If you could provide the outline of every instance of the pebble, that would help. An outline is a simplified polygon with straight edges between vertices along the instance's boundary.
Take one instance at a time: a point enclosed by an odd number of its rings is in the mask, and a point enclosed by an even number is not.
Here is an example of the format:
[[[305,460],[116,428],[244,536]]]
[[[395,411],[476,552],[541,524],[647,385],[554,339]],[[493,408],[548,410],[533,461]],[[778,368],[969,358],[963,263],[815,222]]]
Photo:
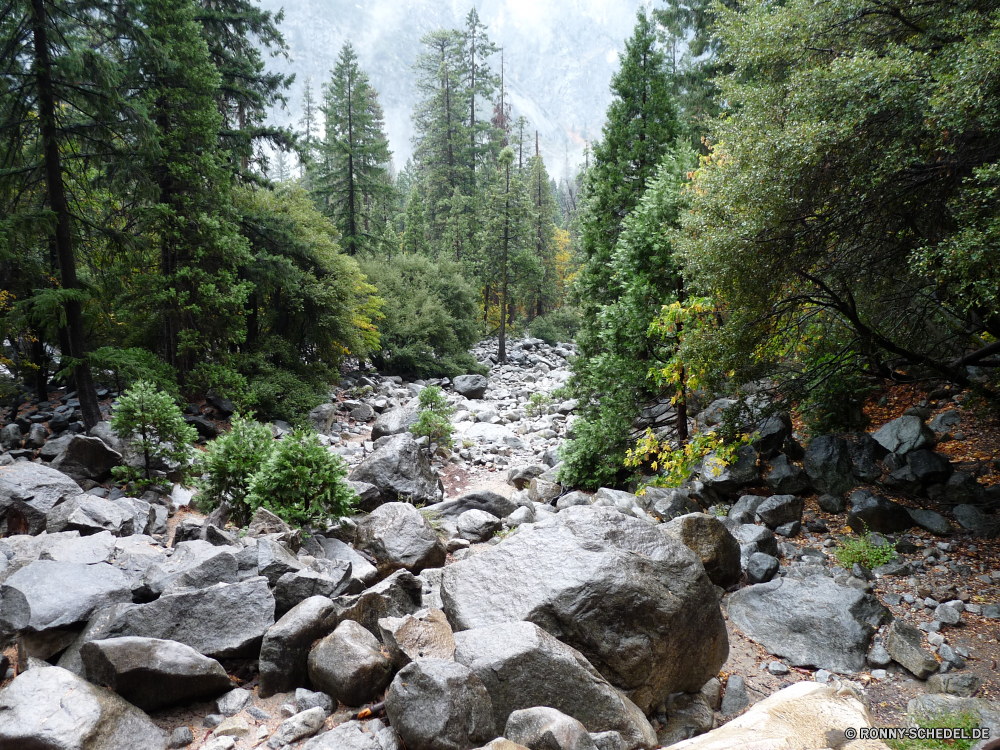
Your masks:
[[[247,713],[254,718],[259,721],[268,721],[270,718],[269,714],[268,714],[261,709],[255,706],[251,706],[247,709]]]
[[[828,683],[833,676],[833,673],[827,670],[823,669],[818,669],[814,674],[814,681],[824,684]]]
[[[878,681],[883,681],[888,679],[888,672],[884,669],[873,669],[871,673],[872,678]]]
[[[767,665],[767,670],[773,675],[781,676],[789,674],[790,671],[788,667],[780,661],[774,660]]]

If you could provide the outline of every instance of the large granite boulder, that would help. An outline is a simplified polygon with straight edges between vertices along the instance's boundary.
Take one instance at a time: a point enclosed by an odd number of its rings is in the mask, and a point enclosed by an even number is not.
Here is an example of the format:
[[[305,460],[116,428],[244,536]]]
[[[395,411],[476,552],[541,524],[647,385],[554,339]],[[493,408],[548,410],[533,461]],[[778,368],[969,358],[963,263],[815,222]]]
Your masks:
[[[727,463],[719,458],[713,453],[704,459],[700,475],[701,480],[708,489],[722,495],[731,495],[741,488],[756,481],[759,477],[758,458],[756,451],[750,446],[745,446],[739,450],[731,463]]]
[[[336,606],[325,596],[313,596],[299,603],[288,612],[265,633],[260,651],[260,673],[259,694],[263,699],[278,693],[307,685],[307,662],[310,649],[315,642],[332,631],[336,625]]]
[[[892,533],[903,531],[912,527],[914,522],[907,508],[893,501],[864,489],[859,489],[850,495],[850,507],[846,522],[855,533],[864,534],[869,532]]]
[[[822,668],[837,672],[856,672],[864,668],[866,655],[874,633],[890,616],[878,599],[857,589],[839,585],[821,574],[803,579],[782,578],[740,589],[727,597],[725,604],[730,619],[743,633],[773,654],[783,657],[792,665]]]
[[[417,443],[413,435],[406,432],[394,436],[373,453],[365,458],[348,476],[351,481],[368,483],[378,488],[382,502],[398,501],[431,504],[442,500],[444,490],[440,479],[432,469],[426,453]]]
[[[842,495],[856,486],[858,482],[854,475],[850,449],[846,440],[832,435],[823,435],[813,439],[807,448],[803,465],[806,473],[814,488],[820,492],[835,495]]]
[[[478,510],[487,512],[499,518],[505,518],[517,509],[518,505],[511,500],[495,492],[487,490],[481,490],[465,494],[457,498],[428,506],[423,510],[433,516],[453,519],[457,519],[463,513],[470,510]],[[524,482],[526,486],[535,477],[531,477]]]
[[[378,623],[381,639],[387,650],[394,665],[400,667],[421,658],[437,658],[453,660],[456,646],[454,634],[443,611],[435,608],[427,608],[402,617],[387,617],[379,619]]]
[[[116,536],[129,536],[134,532],[135,514],[134,509],[128,509],[115,502],[87,494],[82,494],[67,499],[54,507],[46,513],[46,529],[51,532],[70,531],[78,531],[84,535],[109,531]]]
[[[488,379],[484,376],[477,374],[468,374],[455,377],[453,381],[453,387],[456,392],[468,399],[482,399],[485,395],[488,385]]]
[[[30,534],[38,534],[45,529],[47,513],[61,501],[82,494],[83,490],[73,479],[59,471],[46,466],[29,462],[19,462],[8,466],[0,466],[0,534],[7,533],[7,515],[12,510],[17,511],[25,517],[28,527],[25,531]]]
[[[402,617],[417,612],[421,607],[423,595],[423,580],[405,570],[399,570],[384,580],[356,595],[341,596],[334,600],[337,622],[351,620],[360,624],[378,638],[380,634],[379,620],[386,617]]]
[[[621,735],[625,750],[656,747],[656,734],[640,709],[608,683],[579,652],[530,622],[512,622],[456,633],[455,660],[469,667],[483,682],[491,698],[496,727],[503,727],[513,711],[542,705],[555,708],[583,723],[589,732],[615,731]]]
[[[173,554],[162,562],[153,565],[148,568],[145,575],[149,591],[153,594],[154,598],[169,590],[178,590],[188,588],[205,588],[220,583],[235,583],[238,577],[237,549],[226,546],[215,546],[204,540],[180,542],[175,546]]]
[[[181,703],[210,698],[231,690],[233,686],[225,670],[218,661],[203,656],[190,647],[173,641],[136,637],[123,637],[89,642],[82,647],[81,654],[87,681],[110,688],[134,705],[147,711]]]
[[[901,455],[917,450],[932,447],[936,441],[934,433],[924,422],[921,418],[915,415],[904,415],[888,423],[873,434],[873,439],[889,452]]]
[[[122,463],[122,454],[106,445],[100,438],[74,435],[65,444],[61,451],[51,463],[51,468],[62,472],[76,480],[101,480],[110,475],[111,469]]]
[[[56,667],[42,667],[25,671],[0,692],[0,750],[166,750],[167,738],[145,713],[114,693],[89,683],[66,670]]]
[[[504,730],[505,740],[513,744],[514,749],[524,747],[530,750],[598,750],[597,744],[580,721],[553,708],[545,706],[516,710],[511,715]],[[608,747],[616,747],[615,743]]]
[[[348,706],[360,706],[375,699],[387,687],[393,676],[393,670],[389,658],[382,653],[378,639],[355,621],[345,620],[331,633],[318,642],[310,651],[308,659],[308,673],[312,686]]]
[[[739,582],[741,572],[740,557],[740,545],[717,517],[703,513],[692,513],[675,518],[661,528],[664,532],[675,537],[698,555],[710,579],[715,585],[727,588]]]
[[[410,404],[382,413],[375,421],[372,428],[371,439],[376,440],[382,437],[394,435],[408,432],[410,427],[418,420],[418,410],[415,398]]]
[[[382,505],[360,520],[356,532],[355,547],[375,558],[377,567],[381,575],[387,575],[399,569],[405,569],[416,574],[425,568],[444,566],[446,550],[430,523],[414,506],[407,503],[393,502]]]
[[[456,631],[485,627],[504,622],[531,621],[581,652],[604,677],[646,711],[673,692],[696,691],[721,668],[728,654],[728,642],[716,592],[699,558],[682,543],[648,523],[607,508],[573,506],[520,531],[491,549],[444,568],[441,591],[444,608]]]

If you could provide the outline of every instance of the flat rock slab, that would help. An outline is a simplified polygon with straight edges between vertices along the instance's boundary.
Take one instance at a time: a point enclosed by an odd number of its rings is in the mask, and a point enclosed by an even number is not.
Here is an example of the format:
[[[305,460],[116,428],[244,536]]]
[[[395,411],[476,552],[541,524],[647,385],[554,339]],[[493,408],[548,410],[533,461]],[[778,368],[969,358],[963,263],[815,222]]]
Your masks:
[[[85,621],[96,611],[108,605],[132,601],[131,588],[127,578],[121,571],[106,563],[98,563],[91,565],[37,559],[8,578],[0,589],[0,624],[10,632],[24,630],[38,632],[64,627]]]
[[[57,667],[31,668],[21,674],[0,693],[0,750],[166,750],[167,737],[142,711],[108,690],[92,685],[68,671]]]
[[[724,603],[731,620],[745,634],[773,654],[783,657],[791,665],[816,667],[838,672],[856,672],[864,668],[866,653],[877,627],[887,619],[888,612],[875,597],[853,588],[838,585],[825,576],[813,576],[802,580],[782,578],[740,589],[727,597]]]
[[[696,691],[717,672],[728,656],[728,641],[715,590],[696,554],[652,525],[612,509],[576,505],[516,533],[490,549],[444,568],[441,592],[444,608],[456,632],[516,621],[530,621],[580,651],[609,682],[625,692],[644,712],[673,692]]]

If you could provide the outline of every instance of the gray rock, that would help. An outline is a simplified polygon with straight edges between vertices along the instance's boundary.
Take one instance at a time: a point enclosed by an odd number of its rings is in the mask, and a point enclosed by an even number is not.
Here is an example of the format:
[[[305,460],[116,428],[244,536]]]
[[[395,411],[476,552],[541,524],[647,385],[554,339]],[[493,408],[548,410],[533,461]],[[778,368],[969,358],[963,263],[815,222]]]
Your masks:
[[[753,584],[760,583],[765,583],[773,579],[779,570],[780,564],[777,558],[761,552],[753,552],[749,558],[746,567],[746,572],[749,583]]]
[[[182,726],[174,729],[171,735],[167,746],[172,749],[176,749],[186,747],[194,742],[194,736],[190,728],[186,726]]]
[[[768,498],[763,496],[749,495],[743,495],[731,506],[727,516],[730,519],[740,524],[753,524],[756,518],[757,510],[759,506],[765,502]]]
[[[446,554],[445,547],[428,521],[418,510],[408,503],[392,502],[381,506],[359,521],[354,545],[374,557],[380,574],[384,576],[402,568],[416,574],[428,567],[440,567],[444,565]]]
[[[469,667],[482,680],[491,698],[496,727],[504,726],[513,711],[545,704],[581,721],[589,732],[616,731],[622,736],[624,749],[649,748],[656,745],[656,735],[639,708],[623,697],[580,654],[531,622],[501,623],[481,629],[459,632],[456,636],[455,660]]]
[[[382,502],[381,493],[378,488],[365,482],[353,481],[344,482],[357,494],[357,507],[361,510],[367,512],[378,506]]]
[[[756,452],[764,459],[772,459],[777,455],[786,439],[792,435],[793,427],[789,414],[780,414],[764,419],[757,427],[752,445]]]
[[[100,562],[110,562],[116,551],[116,539],[110,532],[105,531],[100,533],[88,536],[79,536],[77,532],[65,532],[45,535],[36,539],[44,540],[38,559],[69,563],[84,564],[92,564]]]
[[[30,426],[24,442],[25,448],[30,449],[37,449],[43,446],[48,436],[45,426],[39,423],[35,423]]]
[[[946,694],[964,697],[970,697],[977,691],[981,684],[980,678],[970,673],[951,673],[947,674],[933,674],[927,679],[926,688],[928,693]]]
[[[286,573],[280,577],[274,589],[277,617],[281,617],[302,601],[315,596],[334,598],[347,592],[351,581],[351,565],[344,560],[326,561],[323,574],[309,569]]]
[[[597,745],[582,723],[575,719],[553,708],[545,707],[536,707],[517,711],[510,715],[503,734],[509,741],[533,750],[597,750]]]
[[[933,501],[950,505],[957,505],[964,504],[979,505],[985,501],[985,493],[984,489],[971,474],[964,472],[954,472],[944,484],[932,485],[927,487],[928,497]]]
[[[938,670],[938,663],[930,653],[922,647],[923,639],[921,632],[909,624],[897,619],[892,622],[889,628],[886,644],[886,648],[893,660],[910,671],[919,679],[924,680]]]
[[[423,511],[436,517],[456,519],[463,513],[470,510],[478,510],[487,512],[499,518],[505,518],[518,507],[516,503],[495,492],[487,490],[482,490],[465,494],[455,499],[426,506]],[[530,478],[526,481],[530,484]]]
[[[706,457],[703,462],[700,474],[701,481],[712,491],[725,495],[733,494],[742,487],[751,484],[759,478],[757,454],[751,446],[745,446],[738,451],[733,464],[726,464],[713,454]]]
[[[876,643],[869,652],[866,658],[869,665],[873,667],[887,667],[892,660],[891,656],[884,646],[880,643]]]
[[[295,573],[304,567],[293,554],[280,543],[274,539],[268,538],[259,538],[256,545],[257,555],[257,567],[259,575],[264,576],[272,587],[276,586],[279,579],[287,573]]]
[[[757,516],[764,524],[773,529],[788,523],[801,522],[804,505],[803,498],[792,495],[775,495],[768,498],[757,507]]]
[[[0,589],[0,629],[8,632],[21,631],[39,632],[61,628],[85,621],[96,611],[113,604],[132,601],[130,584],[124,574],[107,563],[89,565],[45,560],[37,560],[22,568],[6,579]]]
[[[529,496],[532,501],[544,503],[552,503],[559,497],[562,491],[562,487],[560,483],[548,481],[538,477],[531,480],[529,487]]]
[[[358,595],[338,597],[334,602],[337,612],[337,621],[352,620],[360,624],[377,637],[379,633],[378,620],[385,617],[400,617],[417,612],[421,608],[423,584],[422,580],[405,570],[399,570],[381,582],[367,589]]]
[[[502,529],[503,525],[501,519],[488,512],[480,510],[468,510],[458,517],[456,523],[460,537],[473,543],[484,542],[491,538]]]
[[[916,481],[923,485],[945,483],[953,472],[953,467],[945,456],[930,450],[923,449],[910,452],[906,456],[907,466]]]
[[[46,516],[46,529],[51,532],[68,531],[78,531],[84,535],[98,533],[106,530],[117,536],[130,536],[134,529],[134,512],[127,512],[117,503],[91,495],[82,494],[68,499],[51,509]]]
[[[371,405],[363,403],[352,409],[349,416],[356,421],[361,422],[367,422],[374,418],[375,414],[375,411]]]
[[[350,592],[357,593],[378,580],[378,570],[366,558],[361,556],[354,548],[340,540],[331,538],[324,538],[319,541],[328,560],[341,560],[347,562],[351,565],[351,576],[352,582]],[[351,533],[352,540],[354,532]]]
[[[456,392],[468,399],[482,399],[485,395],[488,385],[488,381],[486,377],[476,374],[470,374],[457,376],[453,381],[453,387]]]
[[[724,716],[731,716],[741,711],[750,705],[750,701],[745,680],[742,676],[734,674],[728,678],[720,709],[720,713]]]
[[[225,670],[216,660],[203,656],[188,646],[172,641],[134,637],[122,637],[88,642],[81,647],[81,654],[86,678],[89,682],[109,688],[137,707],[149,711],[172,705],[213,697],[231,689],[232,685]]]
[[[779,455],[771,461],[772,468],[765,480],[768,487],[777,493],[787,495],[794,495],[807,492],[811,485],[807,474],[802,468],[793,463],[785,455]]]
[[[388,617],[379,619],[378,623],[382,641],[389,653],[394,665],[399,668],[420,658],[436,658],[453,660],[456,646],[454,634],[443,611],[435,608],[428,608],[403,617]]]
[[[332,402],[319,405],[310,411],[308,416],[316,431],[322,434],[329,434],[332,426],[337,416],[337,408]]]
[[[881,477],[883,472],[878,462],[886,453],[885,449],[870,436],[866,433],[860,433],[855,436],[856,439],[847,442],[852,462],[852,470],[856,478],[863,482],[877,482]]]
[[[645,497],[649,513],[660,521],[668,521],[685,514],[701,512],[701,507],[682,490],[647,487]],[[559,498],[561,502],[565,498]]]
[[[425,451],[418,445],[412,434],[407,432],[395,435],[377,450],[362,461],[348,477],[352,481],[369,483],[379,489],[383,502],[401,501],[430,504],[440,501],[443,496],[443,484],[431,467]]]
[[[961,504],[955,506],[952,511],[957,521],[963,528],[975,531],[981,530],[987,524],[987,517],[980,509],[975,506],[967,504]]]
[[[348,706],[360,706],[372,700],[382,692],[392,679],[393,674],[391,662],[381,651],[379,641],[359,624],[349,620],[340,623],[332,633],[321,640],[311,650],[308,659],[308,673],[312,685]]]
[[[841,495],[822,494],[817,499],[817,503],[822,511],[832,514],[838,514],[842,513],[846,510],[847,504],[845,498]]]
[[[961,614],[958,609],[947,604],[941,604],[936,607],[934,613],[934,619],[945,625],[954,626],[958,625],[961,621]]]
[[[4,426],[0,433],[0,446],[5,450],[15,450],[21,448],[23,441],[23,435],[19,426],[13,422]]]
[[[948,536],[953,530],[950,523],[940,514],[934,511],[924,509],[906,508],[914,524],[923,529],[933,534],[940,536]]]
[[[8,466],[0,467],[0,534],[6,533],[6,519],[9,509],[13,508],[24,515],[28,524],[28,533],[34,535],[46,529],[46,516],[51,509],[64,500],[82,494],[83,490],[74,480],[61,472],[46,466],[29,462],[19,462]]]
[[[408,750],[465,750],[482,744],[496,737],[491,700],[483,683],[468,667],[455,662],[438,659],[425,659],[413,662],[402,669],[393,680],[386,697],[386,714]]]
[[[234,716],[239,713],[251,703],[252,695],[250,691],[240,688],[236,688],[230,690],[216,699],[215,704],[216,711],[221,715],[227,717]]]
[[[562,510],[566,508],[575,506],[592,505],[595,499],[595,495],[590,495],[582,491],[573,491],[559,497],[556,502],[555,506],[557,510]]]
[[[812,576],[801,580],[783,578],[741,589],[727,597],[726,606],[730,619],[743,633],[775,655],[783,657],[793,666],[812,666],[839,672],[854,672],[863,669],[867,651],[875,631],[888,617],[888,612],[875,597],[853,588],[840,586],[825,576]]]
[[[741,574],[740,555],[740,545],[717,517],[703,513],[692,513],[674,519],[662,527],[663,532],[673,536],[698,555],[710,579],[715,585],[727,588],[738,583]]]
[[[902,455],[915,450],[932,447],[936,439],[933,432],[923,421],[920,417],[913,415],[905,415],[889,422],[873,434],[873,438],[889,452]]]
[[[295,690],[295,704],[299,711],[304,711],[318,706],[322,708],[329,714],[335,710],[336,705],[332,699],[328,694],[321,692],[308,690],[304,688],[299,688]]]
[[[167,738],[146,714],[117,695],[87,682],[64,669],[46,666],[25,671],[0,692],[0,747],[4,750],[141,750],[162,750],[166,748]]]
[[[1000,714],[995,705],[985,699],[964,697],[942,694],[925,694],[909,700],[907,706],[907,718],[912,722],[931,726],[943,716],[951,716],[968,715],[978,722],[978,726],[991,729],[990,738],[995,739],[1000,732]],[[977,750],[983,750],[982,743],[972,746]]]
[[[842,438],[829,435],[815,437],[807,448],[804,461],[804,469],[812,484],[819,492],[834,495],[842,495],[857,485],[857,481],[854,475],[850,450],[847,441]]]
[[[533,478],[541,475],[546,471],[546,467],[539,465],[524,466],[511,468],[508,472],[507,478],[507,482],[519,490],[525,489]]]
[[[381,744],[377,735],[373,733],[364,731],[363,724],[358,721],[350,721],[339,725],[330,730],[308,740],[303,746],[303,750],[391,750]]]
[[[697,556],[685,546],[649,524],[609,508],[571,507],[521,530],[490,549],[444,568],[441,594],[452,625],[458,630],[479,628],[503,622],[524,620],[533,622],[580,651],[602,675],[645,710],[672,692],[696,690],[718,671],[728,652],[728,643],[714,588]],[[624,643],[646,644],[634,651],[621,648]]]
[[[321,729],[328,715],[323,707],[315,707],[296,714],[283,721],[267,743],[267,747],[276,750],[283,747],[315,734]]]
[[[729,527],[729,531],[740,544],[741,556],[741,566],[745,571],[753,554],[762,553],[774,557],[779,556],[778,544],[774,533],[765,527],[754,524],[742,524]]]
[[[914,522],[906,507],[864,489],[859,489],[850,496],[851,507],[847,519],[848,524],[855,533],[863,534],[870,531],[885,534],[903,531],[912,527]]]
[[[62,450],[51,463],[51,468],[60,471],[76,480],[102,480],[110,475],[111,469],[122,463],[122,454],[108,447],[100,438],[75,435],[67,441]]]
[[[409,428],[418,420],[418,410],[416,405],[407,405],[382,413],[373,424],[371,437],[373,441],[382,437],[395,435],[408,432]]]
[[[961,422],[961,412],[956,409],[951,409],[935,416],[930,420],[929,427],[935,432],[947,432],[952,428],[958,426]]]
[[[265,633],[260,650],[259,670],[260,674],[259,694],[263,699],[307,684],[307,662],[310,649],[316,641],[330,633],[336,625],[336,607],[327,597],[315,596],[298,603]]]
[[[146,572],[149,590],[155,597],[169,590],[179,590],[187,588],[205,588],[220,583],[233,583],[237,581],[238,569],[236,556],[237,550],[231,547],[218,547],[201,540],[176,543],[173,555],[162,562],[150,566]]]

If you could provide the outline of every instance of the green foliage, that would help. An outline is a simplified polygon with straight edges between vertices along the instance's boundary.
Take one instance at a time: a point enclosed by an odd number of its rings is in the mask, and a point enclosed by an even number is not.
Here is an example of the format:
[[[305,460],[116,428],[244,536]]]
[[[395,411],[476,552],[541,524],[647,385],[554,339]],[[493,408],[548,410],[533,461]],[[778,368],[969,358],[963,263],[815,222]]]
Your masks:
[[[346,463],[321,444],[316,433],[306,430],[297,430],[280,441],[269,457],[251,479],[247,501],[251,508],[265,507],[290,524],[301,526],[309,525],[320,526],[332,518],[352,514],[356,501],[356,494],[344,481],[348,471]]]
[[[448,443],[453,433],[453,427],[450,420],[453,409],[448,403],[440,388],[436,386],[428,386],[421,391],[419,395],[420,410],[417,422],[410,427],[410,431],[419,437],[424,436],[428,437],[430,441],[440,444]]]
[[[170,395],[160,390],[152,383],[140,380],[122,394],[112,416],[111,427],[116,432],[126,448],[126,458],[135,457],[143,462],[139,480],[151,484],[155,466],[161,462],[178,463],[184,472],[193,454],[193,445],[198,436],[196,430],[185,423],[182,413]],[[126,466],[116,468],[118,478],[133,478],[138,470]]]
[[[251,415],[245,417],[234,414],[229,431],[209,443],[199,462],[200,469],[208,474],[208,478],[199,480],[197,484],[200,491],[199,500],[206,510],[215,508],[223,501],[228,502],[233,520],[237,526],[244,526],[249,522],[253,509],[248,499],[251,477],[266,463],[274,449],[274,442],[269,426],[255,421]]]
[[[888,563],[896,559],[896,552],[892,545],[885,541],[880,545],[873,544],[872,535],[865,524],[865,533],[852,537],[844,537],[834,553],[842,567],[850,569],[854,563],[859,563],[871,570]]]
[[[230,399],[238,408],[243,408],[250,402],[249,385],[246,377],[231,366],[218,363],[199,362],[189,375],[185,383],[186,391],[193,394],[205,394],[212,391],[220,397]]]
[[[454,263],[443,260],[435,263],[424,256],[404,254],[387,261],[361,261],[362,269],[384,298],[393,302],[385,308],[379,328],[381,350],[372,353],[371,360],[382,371],[426,377],[454,376],[468,372],[482,372],[482,368],[468,353],[468,348],[478,340],[481,334],[475,292]]]
[[[891,750],[968,750],[978,744],[978,740],[964,739],[912,739],[907,738],[884,740]],[[971,736],[971,730],[981,727],[979,714],[974,712],[963,712],[952,714],[945,714],[924,718],[916,722],[917,727],[926,728],[940,728],[961,729]]]
[[[267,419],[279,419],[294,424],[304,423],[309,411],[329,399],[329,378],[323,378],[321,374],[308,371],[301,368],[297,371],[258,360],[249,369],[247,392],[247,403]]]
[[[537,416],[542,414],[549,403],[553,400],[548,394],[537,392],[532,394],[524,410],[528,416]]]
[[[651,430],[647,430],[645,436],[637,442],[635,447],[627,452],[626,465],[636,469],[647,468],[657,474],[648,486],[669,487],[678,487],[688,480],[695,467],[700,463],[710,461],[725,465],[731,464],[740,448],[749,443],[749,436],[727,443],[721,435],[715,432],[704,432],[696,436],[684,445],[675,449],[668,443],[657,438]]]
[[[156,354],[141,348],[121,348],[106,346],[89,353],[90,364],[96,378],[101,379],[105,377],[110,378],[119,394],[139,380],[154,384],[159,390],[174,396],[178,395],[177,377],[176,370],[162,361]]]
[[[573,341],[580,326],[580,315],[576,308],[569,306],[563,306],[547,314],[535,318],[528,327],[531,337],[540,338],[550,345],[562,342],[569,342]]]

